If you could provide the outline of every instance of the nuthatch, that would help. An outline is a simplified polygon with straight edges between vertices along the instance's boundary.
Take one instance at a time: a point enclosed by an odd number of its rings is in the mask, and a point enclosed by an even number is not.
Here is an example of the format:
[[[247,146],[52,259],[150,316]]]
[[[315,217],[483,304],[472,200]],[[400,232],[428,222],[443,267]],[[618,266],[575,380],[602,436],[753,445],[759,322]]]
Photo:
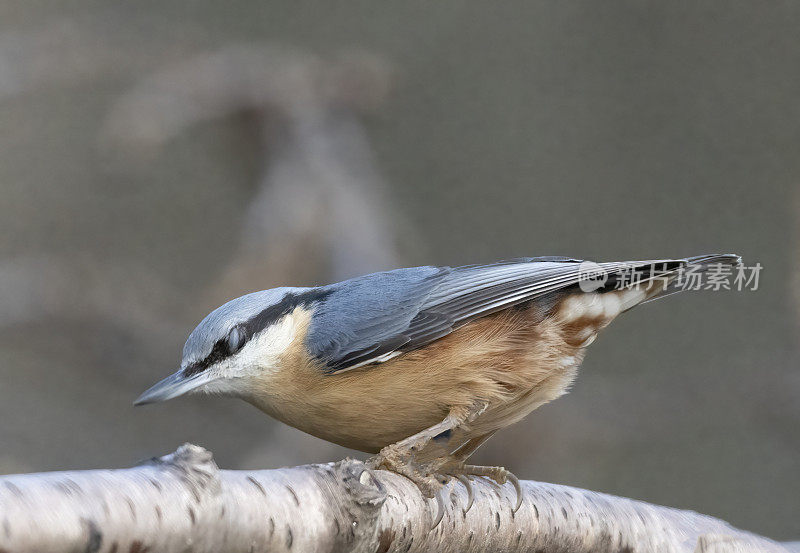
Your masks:
[[[353,449],[377,454],[371,466],[391,470],[410,478],[429,498],[453,475],[468,485],[467,476],[488,476],[502,484],[511,478],[521,502],[517,479],[503,468],[466,465],[467,458],[498,430],[520,420],[536,408],[564,394],[575,377],[586,346],[619,314],[647,300],[680,290],[683,271],[702,273],[713,267],[740,264],[736,255],[706,255],[683,259],[593,264],[562,257],[539,257],[455,268],[426,266],[372,274],[325,286],[310,288],[276,288],[241,296],[212,311],[191,333],[185,345],[180,370],[143,393],[135,404],[162,401],[192,392],[207,392],[239,397],[281,421],[313,435]]]

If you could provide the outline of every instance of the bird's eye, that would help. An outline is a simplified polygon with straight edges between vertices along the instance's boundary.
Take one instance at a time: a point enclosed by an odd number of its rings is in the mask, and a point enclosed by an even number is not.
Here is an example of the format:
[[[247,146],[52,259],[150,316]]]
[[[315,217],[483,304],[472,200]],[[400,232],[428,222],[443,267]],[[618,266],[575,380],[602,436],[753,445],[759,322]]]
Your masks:
[[[244,345],[245,337],[243,330],[239,327],[234,327],[229,333],[227,339],[227,346],[229,354],[234,354],[238,352],[242,347]]]

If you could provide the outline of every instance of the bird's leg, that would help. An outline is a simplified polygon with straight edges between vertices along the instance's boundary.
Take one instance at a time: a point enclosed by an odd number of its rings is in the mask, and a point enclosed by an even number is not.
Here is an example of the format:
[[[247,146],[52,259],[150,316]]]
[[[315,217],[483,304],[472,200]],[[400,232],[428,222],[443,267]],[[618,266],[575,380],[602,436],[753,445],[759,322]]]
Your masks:
[[[439,467],[448,463],[451,459],[446,453],[444,457],[437,455],[427,462],[420,462],[419,456],[426,447],[439,440],[448,441],[453,431],[472,421],[487,409],[486,403],[480,403],[467,408],[455,408],[450,411],[443,421],[407,438],[383,448],[376,457],[369,461],[369,465],[373,468],[384,468],[405,476],[414,482],[425,497],[433,497],[447,479],[442,477],[439,473]],[[427,453],[424,458],[432,458]]]
[[[495,430],[471,439],[453,453],[453,457],[463,463],[469,457],[482,445],[490,438],[493,436],[496,430]]]

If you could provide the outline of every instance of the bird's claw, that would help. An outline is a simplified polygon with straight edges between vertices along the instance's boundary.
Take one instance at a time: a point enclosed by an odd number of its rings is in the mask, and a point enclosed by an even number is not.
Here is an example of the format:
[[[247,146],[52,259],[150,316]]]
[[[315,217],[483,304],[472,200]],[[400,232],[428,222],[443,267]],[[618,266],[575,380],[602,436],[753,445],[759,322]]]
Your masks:
[[[463,510],[464,516],[468,513],[472,507],[474,502],[474,493],[473,488],[471,482],[467,476],[463,474],[458,474],[457,479],[465,486],[467,493],[467,504]]]
[[[444,501],[442,496],[443,488],[442,487],[435,495],[438,510],[437,513],[433,519],[431,524],[430,531],[433,531],[439,524],[443,518],[445,510]]]
[[[435,494],[448,482],[449,477],[440,473],[438,463],[418,463],[414,462],[411,455],[391,449],[390,446],[383,450],[375,457],[367,461],[366,465],[372,469],[385,469],[405,477],[413,482],[425,498],[434,498]]]
[[[444,459],[429,463],[415,463],[412,458],[414,453],[407,451],[400,451],[389,446],[368,462],[368,467],[377,469],[384,468],[406,477],[414,483],[425,498],[436,498],[438,511],[432,520],[432,529],[437,527],[443,518],[445,509],[441,494],[443,486],[447,483],[450,477],[455,477],[465,486],[467,493],[467,503],[463,511],[465,515],[474,505],[474,490],[469,476],[485,477],[500,487],[510,482],[517,494],[511,511],[515,513],[522,507],[523,494],[520,482],[515,475],[502,467],[489,467],[463,464],[463,461],[456,461],[452,459]]]
[[[514,508],[512,510],[513,513],[516,513],[520,508],[522,504],[523,498],[523,494],[521,485],[519,479],[512,472],[508,472],[506,476],[507,480],[509,480],[514,488],[516,493],[516,499]]]
[[[502,467],[489,467],[470,465],[465,465],[453,471],[461,475],[481,476],[489,478],[494,483],[502,487],[507,481],[511,483],[516,493],[516,497],[512,512],[516,513],[522,505],[523,497],[522,487],[519,480],[514,474]]]

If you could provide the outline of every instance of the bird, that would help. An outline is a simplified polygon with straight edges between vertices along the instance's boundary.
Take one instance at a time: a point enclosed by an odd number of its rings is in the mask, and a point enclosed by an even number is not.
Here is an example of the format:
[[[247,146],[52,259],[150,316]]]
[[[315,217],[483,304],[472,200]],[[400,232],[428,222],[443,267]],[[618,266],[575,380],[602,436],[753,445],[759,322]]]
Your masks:
[[[142,393],[135,405],[159,402],[194,392],[241,398],[278,420],[319,438],[374,455],[367,464],[373,468],[390,470],[413,481],[425,497],[433,498],[451,478],[467,484],[471,506],[472,492],[468,478],[487,477],[502,485],[510,481],[517,490],[516,511],[523,500],[518,479],[504,468],[469,465],[466,460],[496,432],[525,418],[531,411],[569,391],[588,346],[614,318],[640,304],[687,289],[695,276],[741,267],[741,258],[733,254],[711,254],[687,258],[597,263],[564,257],[533,257],[458,267],[426,266],[378,272],[323,286],[275,288],[246,294],[222,305],[206,316],[190,334],[184,346],[179,370]]]

